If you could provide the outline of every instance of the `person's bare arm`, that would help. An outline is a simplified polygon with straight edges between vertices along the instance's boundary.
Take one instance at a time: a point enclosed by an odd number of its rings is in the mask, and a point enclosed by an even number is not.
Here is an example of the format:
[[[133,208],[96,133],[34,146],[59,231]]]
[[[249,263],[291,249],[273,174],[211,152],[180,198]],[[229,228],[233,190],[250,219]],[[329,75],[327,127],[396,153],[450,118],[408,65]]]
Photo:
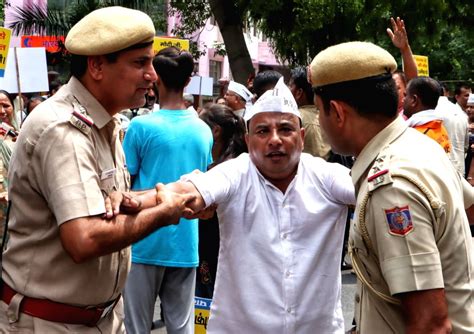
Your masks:
[[[60,227],[60,235],[63,246],[66,251],[77,264],[96,257],[112,253],[124,248],[141,239],[157,229],[172,224],[177,224],[180,217],[187,211],[186,205],[195,200],[192,194],[178,194],[171,191],[160,183],[154,191],[154,201],[155,205],[149,208],[145,208],[134,214],[118,214],[111,221],[98,216],[78,218],[63,223]]]
[[[418,76],[418,72],[411,48],[409,44],[407,33],[405,27],[404,21],[397,16],[396,21],[393,17],[391,20],[392,29],[387,28],[387,33],[395,46],[400,50],[402,56],[404,68],[403,70],[406,76],[407,82],[414,78]]]
[[[430,289],[432,290],[417,291],[404,293],[396,295],[401,299],[401,306],[406,326],[406,333],[409,334],[444,334],[451,333],[452,329],[450,321],[448,317],[448,309],[444,289]]]

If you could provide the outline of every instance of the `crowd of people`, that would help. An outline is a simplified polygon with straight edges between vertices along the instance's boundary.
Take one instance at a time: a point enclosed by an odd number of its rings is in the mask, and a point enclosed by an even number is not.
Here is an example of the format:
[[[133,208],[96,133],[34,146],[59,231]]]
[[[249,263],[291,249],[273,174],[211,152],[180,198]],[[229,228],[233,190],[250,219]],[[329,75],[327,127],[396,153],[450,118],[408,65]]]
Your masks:
[[[246,85],[230,80],[216,101],[200,106],[192,95],[183,94],[194,68],[192,54],[170,46],[154,55],[152,47],[155,30],[151,18],[142,12],[115,6],[93,11],[73,26],[64,43],[71,55],[71,78],[62,86],[57,75],[51,76],[49,94],[13,98],[8,92],[0,90],[0,194],[5,231],[0,294],[0,332],[147,333],[153,329],[155,303],[159,300],[167,333],[194,333],[194,296],[212,299],[211,316],[207,325],[208,333],[344,333],[341,301],[341,269],[351,268],[357,277],[353,331],[360,333],[474,333],[474,263],[473,232],[474,216],[474,95],[468,84],[458,85],[452,98],[444,85],[431,77],[418,77],[404,22],[400,18],[392,19],[387,34],[403,59],[404,71],[398,70],[394,56],[379,46],[366,42],[348,42],[332,46],[318,53],[308,66],[293,68],[288,78],[274,69],[258,73]]]

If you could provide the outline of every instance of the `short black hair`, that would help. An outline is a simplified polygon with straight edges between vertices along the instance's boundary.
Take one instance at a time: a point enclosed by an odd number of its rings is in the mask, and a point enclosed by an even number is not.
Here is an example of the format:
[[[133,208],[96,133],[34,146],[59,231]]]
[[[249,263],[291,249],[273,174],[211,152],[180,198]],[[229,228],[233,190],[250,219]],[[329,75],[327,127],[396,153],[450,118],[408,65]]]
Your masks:
[[[442,96],[448,91],[448,87],[447,86],[444,82],[437,80],[438,83],[440,87],[440,96]]]
[[[408,84],[407,89],[407,94],[413,95],[417,95],[421,102],[421,104],[429,109],[435,109],[437,105],[442,89],[437,81],[429,77],[416,77],[411,80]]]
[[[70,68],[70,72],[71,76],[73,76],[79,79],[84,75],[87,69],[87,62],[88,56],[78,55],[73,54],[71,55]]]
[[[470,90],[471,90],[471,88],[467,83],[464,83],[456,85],[454,93],[456,94],[454,95],[460,95],[461,93],[461,89]]]
[[[168,47],[158,52],[153,61],[153,65],[156,72],[167,89],[174,91],[179,91],[183,90],[194,69],[194,61],[192,55],[188,52],[180,50],[175,47]]]
[[[258,98],[262,95],[268,90],[272,89],[283,75],[277,71],[271,70],[265,70],[267,71],[259,72],[255,77],[253,83],[253,88],[257,98]]]
[[[308,101],[312,103],[314,98],[314,96],[313,91],[311,85],[308,81],[307,73],[307,69],[304,67],[298,67],[291,70],[291,75],[290,80],[292,80],[294,85],[299,89],[302,89]]]
[[[332,84],[327,85],[313,89],[314,93],[321,97],[324,107],[324,112],[329,114],[330,104],[330,100],[338,100],[346,103],[357,111],[360,116],[367,118],[391,118],[397,116],[398,96],[398,92],[394,81],[391,74],[388,73],[372,77]]]

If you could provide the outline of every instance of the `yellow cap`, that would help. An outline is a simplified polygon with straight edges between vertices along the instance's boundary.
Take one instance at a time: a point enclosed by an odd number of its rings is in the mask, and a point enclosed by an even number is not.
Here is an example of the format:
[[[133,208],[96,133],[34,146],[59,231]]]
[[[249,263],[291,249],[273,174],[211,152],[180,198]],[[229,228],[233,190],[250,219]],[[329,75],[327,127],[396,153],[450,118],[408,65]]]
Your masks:
[[[122,50],[134,45],[153,41],[155,34],[154,24],[148,15],[140,11],[122,7],[116,6],[98,9],[88,14],[72,27],[66,38],[65,45],[67,50],[73,54],[87,56],[104,55]]]
[[[366,42],[348,42],[329,47],[321,52],[314,58],[309,67],[308,76],[308,80],[313,87],[318,87],[348,81],[361,79],[394,72],[397,67],[397,63],[391,54],[382,48],[372,43]]]

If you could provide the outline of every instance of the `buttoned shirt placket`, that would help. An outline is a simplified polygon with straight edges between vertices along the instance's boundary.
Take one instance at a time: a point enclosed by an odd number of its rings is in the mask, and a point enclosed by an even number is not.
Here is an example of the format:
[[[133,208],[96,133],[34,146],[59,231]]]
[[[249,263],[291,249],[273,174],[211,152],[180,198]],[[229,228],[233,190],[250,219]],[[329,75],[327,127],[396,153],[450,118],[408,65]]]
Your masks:
[[[284,317],[284,333],[295,333],[296,323],[296,314],[295,285],[296,285],[294,273],[295,263],[294,264],[295,259],[293,255],[294,251],[292,241],[292,230],[290,194],[292,192],[295,185],[295,180],[297,176],[296,176],[289,185],[284,194],[277,188],[265,179],[264,180],[274,203],[278,203],[279,214],[278,218],[280,243],[281,247],[282,273],[282,282]]]

